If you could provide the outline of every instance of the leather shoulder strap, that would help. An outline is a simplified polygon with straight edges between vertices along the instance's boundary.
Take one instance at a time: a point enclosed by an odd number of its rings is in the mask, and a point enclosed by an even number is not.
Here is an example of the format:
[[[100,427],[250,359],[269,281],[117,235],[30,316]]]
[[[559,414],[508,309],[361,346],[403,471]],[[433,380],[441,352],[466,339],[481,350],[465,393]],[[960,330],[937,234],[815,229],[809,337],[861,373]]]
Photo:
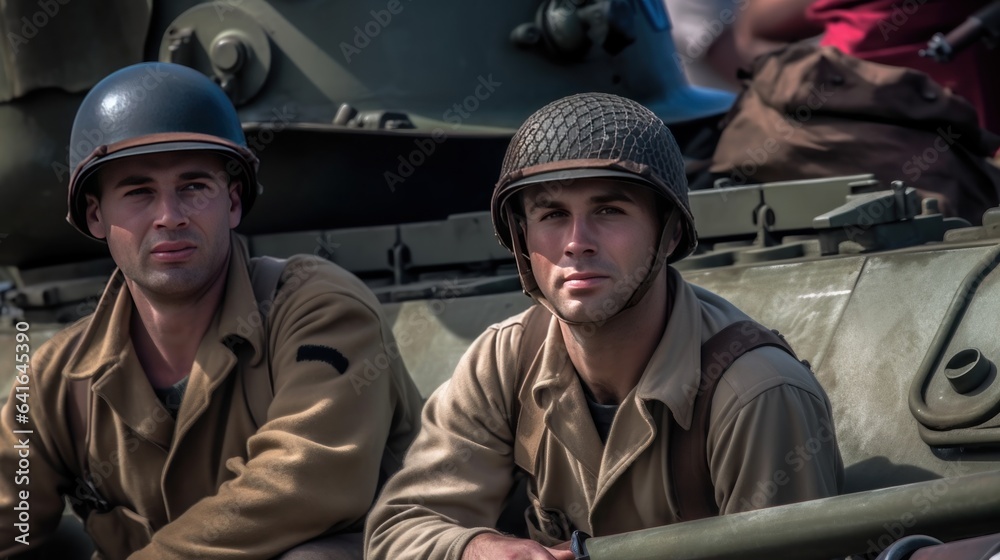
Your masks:
[[[797,359],[792,349],[776,331],[771,331],[754,321],[747,320],[734,323],[722,329],[703,344],[701,350],[701,381],[694,400],[691,430],[684,430],[675,422],[671,422],[669,458],[670,473],[681,520],[686,521],[719,515],[707,458],[707,441],[712,400],[719,381],[732,364],[745,353],[764,346],[774,346],[782,349]]]
[[[258,365],[248,367],[244,375],[244,386],[245,398],[255,424],[259,428],[267,419],[267,409],[273,399],[273,379],[271,369],[271,358],[269,352],[268,337],[265,337],[264,358]],[[251,281],[255,297],[261,317],[261,322],[266,334],[270,327],[269,315],[287,260],[270,257],[260,257],[252,260]]]
[[[541,353],[551,316],[547,309],[539,305],[534,305],[525,315],[523,332],[516,365],[515,398],[513,402],[511,418],[512,422],[511,431],[514,435],[514,447],[515,463],[530,474],[534,474],[535,464],[544,426],[542,419],[537,417],[537,410],[534,406],[524,407],[523,403],[531,398],[531,388],[538,374],[535,364]]]

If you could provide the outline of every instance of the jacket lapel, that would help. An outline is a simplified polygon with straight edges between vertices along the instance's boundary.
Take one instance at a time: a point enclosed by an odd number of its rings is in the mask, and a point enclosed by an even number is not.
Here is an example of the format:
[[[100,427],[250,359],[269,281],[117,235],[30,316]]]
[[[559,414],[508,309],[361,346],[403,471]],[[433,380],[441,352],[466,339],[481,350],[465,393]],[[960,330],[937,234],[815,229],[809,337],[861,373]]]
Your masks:
[[[69,359],[63,374],[70,379],[92,379],[92,389],[132,431],[164,449],[169,448],[174,421],[155,395],[144,374],[130,339],[129,325],[134,307],[129,290],[125,287],[123,274],[117,269],[110,280],[77,349]]]
[[[222,303],[200,344],[192,369],[188,386],[178,416],[173,446],[175,450],[181,447],[180,443],[208,408],[213,394],[235,368],[238,360],[234,352],[236,346],[245,341],[251,346],[254,360],[262,359],[266,331],[253,293],[248,271],[248,254],[245,246],[235,234],[231,234],[231,250],[225,290]]]
[[[651,401],[659,401],[665,405],[678,423],[686,429],[690,426],[694,400],[700,380],[700,354],[702,325],[701,307],[690,286],[680,278],[679,273],[671,267],[667,267],[667,274],[672,275],[669,282],[673,298],[671,316],[660,341],[653,353],[636,387],[623,402],[617,414],[609,436],[601,466],[595,505],[627,471],[630,465],[660,437],[665,446],[668,435],[662,425],[662,419],[654,419],[650,411]]]
[[[534,406],[536,410],[533,415],[542,418],[546,427],[570,455],[574,457],[592,477],[591,486],[595,483],[599,470],[603,448],[590,414],[576,371],[567,353],[560,334],[558,321],[553,321],[543,349],[540,372],[531,390],[531,398],[524,406]]]

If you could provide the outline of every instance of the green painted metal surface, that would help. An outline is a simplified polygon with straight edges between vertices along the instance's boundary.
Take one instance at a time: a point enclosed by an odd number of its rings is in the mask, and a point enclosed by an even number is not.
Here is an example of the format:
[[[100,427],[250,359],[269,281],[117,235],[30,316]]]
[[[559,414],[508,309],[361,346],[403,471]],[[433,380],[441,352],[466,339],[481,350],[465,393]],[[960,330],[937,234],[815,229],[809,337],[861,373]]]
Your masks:
[[[137,3],[121,15],[149,23],[120,38],[130,47],[120,52],[67,48],[67,42],[98,39],[118,28],[107,18],[70,18],[88,3],[60,3],[62,12],[29,43],[25,56],[11,58],[7,40],[0,48],[8,64],[0,69],[0,251],[1,279],[14,282],[0,317],[0,364],[13,363],[12,314],[29,319],[35,348],[67,322],[93,309],[107,268],[105,248],[78,235],[63,222],[69,125],[84,90],[109,69],[139,58],[175,57],[245,90],[234,96],[250,140],[262,159],[263,202],[242,227],[254,254],[312,253],[329,258],[361,276],[379,296],[397,339],[397,349],[425,397],[447,380],[467,347],[487,326],[521,311],[532,302],[519,291],[512,261],[494,240],[486,209],[512,128],[544,103],[576,91],[608,91],[639,99],[669,120],[721,111],[723,97],[699,97],[680,80],[667,36],[643,19],[634,44],[617,56],[595,48],[581,61],[570,63],[510,42],[513,29],[534,19],[541,1],[412,3],[315,1],[299,2],[173,0]],[[998,251],[1000,208],[988,214],[981,229],[932,215],[911,216],[914,204],[898,210],[906,219],[884,224],[889,207],[878,206],[880,220],[870,220],[871,209],[839,208],[850,194],[875,189],[864,175],[698,192],[691,197],[703,251],[678,264],[686,279],[724,296],[763,324],[781,331],[812,368],[831,398],[851,495],[591,541],[594,558],[811,558],[880,548],[903,533],[924,532],[943,538],[993,531],[999,526],[1000,419],[996,360],[1000,360]],[[253,76],[227,76],[235,50],[212,49],[219,37],[246,31],[251,56],[265,34],[269,56],[258,59]],[[978,387],[958,393],[943,371],[953,356],[969,348],[991,363]],[[0,13],[32,16],[37,3],[22,1]],[[673,126],[681,141],[705,125],[696,121]],[[39,84],[52,77],[57,87],[24,89],[26,75]],[[1,401],[12,379],[0,373]],[[983,409],[974,420],[952,420]],[[895,201],[894,192],[868,198]]]
[[[993,531],[1000,523],[1000,471],[871,491],[863,495],[847,495],[655,528],[623,536],[596,537],[587,541],[591,560],[696,560],[710,558],[716,560],[771,560],[777,558],[816,560],[842,557],[855,553],[876,553],[905,534],[933,533],[946,540],[957,539]]]

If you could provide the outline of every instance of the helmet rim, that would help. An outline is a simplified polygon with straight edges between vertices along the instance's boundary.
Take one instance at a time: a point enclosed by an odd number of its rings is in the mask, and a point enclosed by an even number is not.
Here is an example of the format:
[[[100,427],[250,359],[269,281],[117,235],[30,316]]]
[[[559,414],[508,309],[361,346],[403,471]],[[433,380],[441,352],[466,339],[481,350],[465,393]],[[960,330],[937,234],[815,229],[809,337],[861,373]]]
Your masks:
[[[103,241],[93,236],[89,229],[86,218],[86,200],[85,195],[88,191],[89,182],[93,180],[101,167],[110,162],[130,157],[150,154],[193,151],[219,154],[239,166],[238,175],[243,183],[240,194],[241,206],[241,216],[245,217],[253,205],[256,197],[262,190],[256,178],[257,158],[247,149],[230,143],[223,138],[213,139],[159,141],[146,142],[109,152],[106,147],[99,147],[91,157],[82,161],[71,180],[69,196],[69,210],[66,218],[69,223],[89,237]],[[145,138],[136,138],[129,143],[141,141]],[[99,154],[104,151],[108,151],[104,156]]]
[[[491,212],[495,235],[502,246],[514,253],[516,249],[507,218],[506,208],[512,196],[530,186],[550,182],[564,182],[587,178],[604,178],[628,182],[650,190],[660,198],[679,210],[683,219],[682,241],[668,258],[667,263],[673,263],[691,254],[697,246],[697,233],[689,206],[679,199],[678,195],[646,166],[629,161],[589,159],[591,160],[566,160],[543,165],[549,169],[531,173],[529,168],[527,173],[515,178],[511,173],[501,179],[496,186],[491,204]],[[553,168],[564,164],[566,168]]]

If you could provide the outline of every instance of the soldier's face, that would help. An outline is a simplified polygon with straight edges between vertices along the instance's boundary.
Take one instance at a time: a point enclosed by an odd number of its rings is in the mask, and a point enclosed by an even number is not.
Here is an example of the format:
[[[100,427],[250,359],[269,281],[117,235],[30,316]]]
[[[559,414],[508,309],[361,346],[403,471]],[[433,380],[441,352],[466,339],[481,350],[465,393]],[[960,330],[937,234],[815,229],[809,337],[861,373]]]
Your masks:
[[[225,160],[219,156],[202,152],[168,152],[127,157],[109,162],[100,169],[97,179],[100,197],[87,194],[87,220],[93,236],[107,240],[111,255],[130,283],[151,298],[182,299],[195,298],[223,273],[229,255],[230,239],[229,230],[239,224],[241,213],[239,182],[230,180],[225,171]]]
[[[657,211],[656,196],[648,190],[628,183],[604,179],[579,179],[568,185],[544,184],[530,187],[524,191],[525,236],[533,274],[544,296],[565,319],[576,322],[602,321],[620,311],[649,271],[661,233],[662,223]]]

